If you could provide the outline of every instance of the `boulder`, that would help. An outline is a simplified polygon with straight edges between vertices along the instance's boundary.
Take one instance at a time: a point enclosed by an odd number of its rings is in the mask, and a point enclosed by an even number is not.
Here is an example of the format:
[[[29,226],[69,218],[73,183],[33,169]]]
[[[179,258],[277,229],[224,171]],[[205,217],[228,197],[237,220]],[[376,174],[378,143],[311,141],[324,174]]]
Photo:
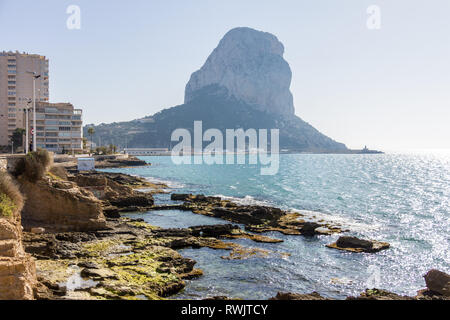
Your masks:
[[[102,208],[102,203],[90,192],[78,186],[73,182],[58,180],[54,180],[51,178],[46,177],[36,182],[31,182],[27,180],[19,178],[20,188],[26,199],[22,214],[23,223],[24,227],[42,227],[54,231],[92,231],[104,229],[106,226],[106,222]]]
[[[317,223],[313,222],[306,222],[302,225],[301,230],[301,234],[307,236],[312,236],[319,233],[315,230],[320,227],[321,227],[321,225]]]
[[[359,252],[371,253],[378,252],[389,248],[390,244],[386,242],[382,242],[374,240],[365,240],[354,237],[348,236],[341,236],[336,242],[331,244],[327,245],[327,247],[341,250],[361,253]]]
[[[434,292],[438,293],[445,296],[450,296],[450,275],[448,274],[435,269],[432,269],[424,276],[427,288],[431,291]]]

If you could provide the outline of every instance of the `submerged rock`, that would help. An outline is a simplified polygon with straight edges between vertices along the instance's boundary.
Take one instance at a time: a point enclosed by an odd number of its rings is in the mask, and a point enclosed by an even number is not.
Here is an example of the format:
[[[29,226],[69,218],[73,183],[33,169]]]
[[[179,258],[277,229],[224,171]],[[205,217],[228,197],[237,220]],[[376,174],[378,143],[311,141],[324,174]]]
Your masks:
[[[180,210],[188,210],[194,213],[218,218],[235,223],[245,224],[245,230],[258,233],[277,231],[287,235],[299,235],[310,236],[326,234],[338,233],[342,231],[339,226],[329,224],[303,220],[304,215],[297,212],[287,212],[275,207],[252,205],[242,205],[227,200],[223,200],[219,197],[214,197],[201,195],[181,194],[172,194],[170,198],[183,201],[185,202],[180,206]]]
[[[401,296],[397,294],[384,290],[373,288],[375,289],[365,289],[367,290],[359,295],[360,296],[354,297],[347,297],[347,300],[414,300],[414,298],[413,297],[405,296]]]
[[[374,240],[365,240],[354,237],[348,236],[341,236],[336,242],[331,244],[327,245],[327,247],[341,250],[361,253],[359,252],[371,253],[378,252],[389,248],[390,244],[386,242],[382,242]]]
[[[276,296],[269,299],[270,300],[321,300],[332,300],[321,296],[318,292],[313,292],[309,294],[302,294],[292,293],[278,292]]]

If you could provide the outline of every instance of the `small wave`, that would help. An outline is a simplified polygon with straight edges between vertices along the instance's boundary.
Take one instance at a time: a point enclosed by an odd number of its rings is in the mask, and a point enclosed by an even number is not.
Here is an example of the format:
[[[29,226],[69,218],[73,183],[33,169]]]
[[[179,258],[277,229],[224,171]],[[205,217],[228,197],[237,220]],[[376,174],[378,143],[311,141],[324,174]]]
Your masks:
[[[272,206],[269,202],[262,200],[258,200],[253,197],[248,195],[243,198],[227,196],[221,194],[217,194],[216,197],[219,197],[225,200],[228,200],[236,203],[242,205],[253,205],[268,206]]]
[[[182,183],[171,180],[167,180],[154,177],[145,177],[146,180],[152,183],[159,184],[164,184],[168,186],[169,188],[174,189],[180,189],[186,187]]]
[[[315,211],[306,210],[302,210],[291,208],[290,211],[297,212],[303,215],[303,219],[307,221],[323,221],[327,223],[333,224],[337,224],[344,227],[349,229],[351,231],[359,231],[376,230],[380,228],[380,225],[368,224],[360,222],[355,221],[350,218],[345,217],[338,215],[329,214],[321,212]]]

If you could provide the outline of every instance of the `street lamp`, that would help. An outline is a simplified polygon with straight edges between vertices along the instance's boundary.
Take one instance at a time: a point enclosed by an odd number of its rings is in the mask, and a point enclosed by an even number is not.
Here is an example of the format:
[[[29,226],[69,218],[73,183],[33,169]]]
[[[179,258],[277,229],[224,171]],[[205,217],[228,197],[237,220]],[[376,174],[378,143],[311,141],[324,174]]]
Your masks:
[[[26,71],[26,73],[28,73],[32,75],[33,77],[33,151],[35,151],[37,150],[36,139],[36,114],[35,89],[35,85],[36,79],[40,78],[42,76],[36,74],[38,73],[30,71]]]
[[[29,150],[29,131],[28,133],[29,127],[29,115],[28,117],[29,109],[29,104],[33,101],[29,100],[27,103],[26,108],[24,110],[26,114],[26,135],[25,150],[25,154],[28,154]]]

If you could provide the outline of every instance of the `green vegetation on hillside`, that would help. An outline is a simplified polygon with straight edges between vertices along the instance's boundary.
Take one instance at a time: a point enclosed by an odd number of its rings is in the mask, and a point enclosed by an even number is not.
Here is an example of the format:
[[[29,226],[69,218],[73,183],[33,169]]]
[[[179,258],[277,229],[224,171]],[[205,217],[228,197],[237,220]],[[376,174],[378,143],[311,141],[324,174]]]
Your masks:
[[[11,217],[16,210],[19,211],[23,208],[23,199],[22,195],[19,190],[19,189],[8,173],[0,171],[0,217]]]
[[[130,147],[159,147],[170,148],[178,142],[170,142],[172,133],[175,129],[184,128],[193,132],[194,121],[202,120],[204,131],[211,128],[216,128],[224,132],[228,129],[280,129],[280,148],[301,151],[321,152],[332,151],[343,151],[347,150],[346,146],[329,138],[295,115],[287,117],[275,114],[269,114],[228,96],[226,89],[215,86],[210,86],[200,90],[195,99],[186,104],[163,110],[150,117],[132,121],[108,124],[101,124],[95,127],[94,141],[99,141],[103,144],[116,144],[119,148]],[[89,129],[85,126],[84,130],[86,135]]]

